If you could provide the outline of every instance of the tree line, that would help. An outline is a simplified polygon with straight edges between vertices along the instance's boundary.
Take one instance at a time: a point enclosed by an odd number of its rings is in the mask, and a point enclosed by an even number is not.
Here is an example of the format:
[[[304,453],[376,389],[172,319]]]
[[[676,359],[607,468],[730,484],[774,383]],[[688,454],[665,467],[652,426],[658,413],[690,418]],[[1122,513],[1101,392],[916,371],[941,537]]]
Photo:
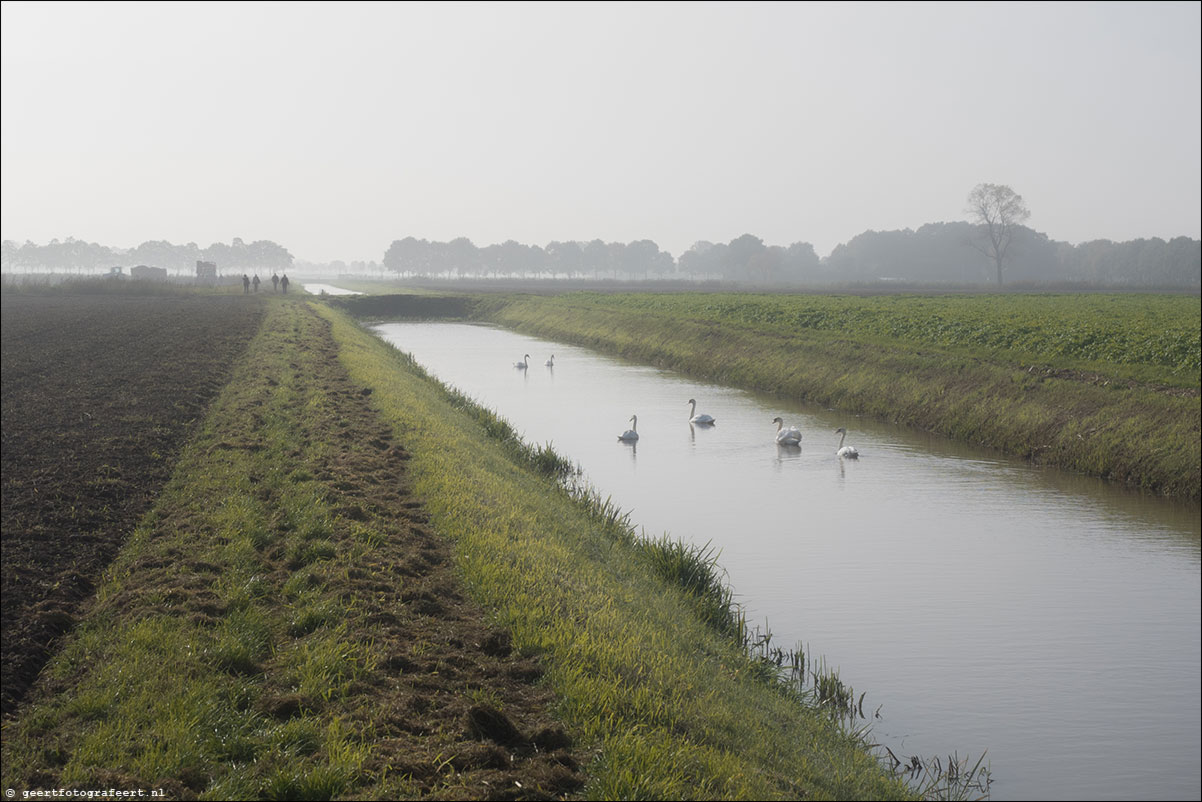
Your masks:
[[[930,223],[915,230],[867,231],[836,247],[827,258],[819,258],[811,244],[799,242],[786,246],[766,245],[761,238],[747,233],[726,243],[700,241],[676,258],[653,242],[554,241],[542,247],[512,241],[480,247],[463,237],[445,243],[409,237],[393,242],[383,257],[382,268],[398,276],[570,278],[634,280],[666,279],[713,280],[764,285],[820,285],[887,282],[970,284],[994,283],[1001,261],[982,247],[984,226],[968,222]],[[1055,241],[1025,226],[1014,226],[1005,253],[1005,283],[1077,283],[1109,286],[1199,288],[1202,275],[1202,241],[1179,236],[1168,241],[1157,238],[1117,242],[1097,240],[1076,245]],[[3,270],[87,270],[144,264],[192,275],[198,260],[214,262],[222,272],[286,270],[294,267],[292,254],[271,241],[216,243],[206,248],[154,240],[125,251],[69,238],[44,245],[3,241]],[[340,272],[375,269],[376,263],[332,263]],[[303,265],[317,272],[318,265]]]
[[[1055,241],[1025,226],[1013,226],[1003,255],[980,243],[989,239],[984,225],[965,222],[927,224],[916,230],[867,231],[836,247],[828,257],[820,259],[810,243],[798,242],[786,247],[766,245],[761,238],[747,233],[727,243],[700,241],[675,259],[649,239],[632,242],[552,242],[544,248],[512,241],[480,248],[464,237],[443,243],[410,237],[393,242],[384,257],[383,267],[399,276],[492,277],[542,277],[717,280],[764,285],[810,285],[889,282],[967,284],[1001,283],[1001,263],[1005,263],[1005,283],[1076,283],[1114,286],[1199,288],[1202,271],[1202,241],[1181,237],[1167,241],[1157,238],[1119,242],[1097,240],[1076,245]]]
[[[213,262],[223,272],[254,270],[287,270],[293,266],[293,257],[287,249],[271,241],[263,240],[247,243],[236,237],[230,243],[214,243],[202,249],[195,243],[176,245],[166,241],[148,241],[127,250],[69,238],[61,241],[56,239],[45,245],[38,245],[28,241],[21,245],[9,240],[2,241],[2,261],[4,271],[29,270],[77,270],[87,272],[119,266],[128,268],[140,265],[165,268],[170,272],[194,275],[197,261]]]

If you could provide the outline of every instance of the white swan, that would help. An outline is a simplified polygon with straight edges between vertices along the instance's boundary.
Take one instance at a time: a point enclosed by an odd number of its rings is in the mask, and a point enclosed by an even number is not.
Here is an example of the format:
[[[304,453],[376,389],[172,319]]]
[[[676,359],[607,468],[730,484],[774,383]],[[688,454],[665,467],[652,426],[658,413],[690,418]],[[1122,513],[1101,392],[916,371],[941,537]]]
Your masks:
[[[858,458],[859,454],[858,450],[853,446],[845,446],[844,441],[846,437],[846,428],[840,427],[834,431],[841,434],[840,443],[836,453],[839,457],[852,458]]]
[[[695,399],[690,399],[687,403],[691,405],[691,408],[689,422],[693,424],[702,425],[710,425],[715,423],[715,419],[707,414],[698,415],[695,413],[696,403]]]
[[[783,418],[777,417],[772,420],[778,425],[776,437],[776,442],[781,445],[799,445],[802,437],[801,431],[797,427],[792,426],[787,429],[783,428]]]
[[[545,366],[549,367],[553,367],[554,355],[551,355],[550,359],[545,363]]]
[[[636,441],[640,438],[637,432],[637,415],[632,415],[629,420],[632,422],[632,428],[628,430],[618,437],[618,441]]]
[[[522,362],[516,363],[514,365],[515,368],[524,370],[528,368],[528,362],[530,355],[526,353]]]

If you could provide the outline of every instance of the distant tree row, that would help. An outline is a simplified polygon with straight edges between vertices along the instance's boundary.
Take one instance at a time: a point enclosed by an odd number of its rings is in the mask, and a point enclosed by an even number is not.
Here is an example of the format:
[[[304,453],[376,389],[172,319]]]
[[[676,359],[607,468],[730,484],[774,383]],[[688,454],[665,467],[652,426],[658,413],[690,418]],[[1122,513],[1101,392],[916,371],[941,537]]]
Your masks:
[[[479,248],[464,237],[446,243],[407,238],[393,242],[384,257],[383,268],[402,276],[460,276],[583,277],[624,279],[673,278],[771,284],[833,284],[887,281],[968,284],[992,283],[1001,277],[996,253],[979,245],[988,236],[983,226],[967,222],[926,224],[917,230],[868,231],[837,247],[828,257],[820,260],[811,244],[799,242],[787,247],[765,245],[761,239],[747,233],[727,243],[698,242],[676,259],[648,239],[629,243],[579,242],[550,242],[545,248],[511,241]],[[1055,241],[1025,226],[1015,226],[1009,236],[1005,257],[1005,283],[1084,283],[1115,286],[1199,288],[1202,271],[1202,241],[1179,237],[1167,242],[1158,238],[1116,243],[1104,239],[1076,245]]]
[[[8,239],[2,242],[3,270],[74,270],[87,271],[117,266],[130,267],[141,265],[166,268],[171,272],[194,273],[197,260],[212,262],[223,272],[254,270],[286,270],[292,266],[293,257],[285,248],[271,241],[258,241],[247,243],[235,237],[230,244],[216,243],[202,249],[195,243],[175,245],[166,241],[147,241],[131,249],[116,249],[67,237],[63,242],[56,239],[45,245],[38,245],[28,241],[20,246]]]
[[[1025,226],[1015,227],[1006,258],[1006,283],[1052,283],[1067,282],[1136,287],[1180,287],[1199,288],[1202,277],[1202,241],[1181,237],[1167,241],[1156,238],[1117,243],[1103,239],[1075,245],[1055,241]],[[990,283],[998,266],[993,257],[980,251],[981,227],[965,222],[927,224],[916,230],[868,231],[835,248],[823,263],[824,281],[863,282],[883,279],[930,283]]]
[[[798,281],[807,279],[820,262],[811,244],[801,242],[787,248],[765,246],[759,238],[746,234],[725,245],[699,241],[677,261],[651,240],[606,243],[601,240],[552,242],[545,247],[522,244],[512,240],[480,248],[464,237],[443,243],[410,237],[393,242],[384,256],[384,267],[401,275],[512,276],[535,277],[581,277],[627,279],[663,279],[684,275],[690,278],[720,278],[737,281]]]
[[[525,245],[512,240],[479,248],[467,238],[458,238],[449,242],[433,242],[409,237],[393,242],[385,254],[383,262],[386,268],[401,275],[507,276],[539,277],[648,278],[670,276],[675,270],[675,260],[650,240],[640,240],[626,244],[596,240],[586,243],[573,241],[549,243],[546,247]]]
[[[926,224],[916,230],[867,231],[836,247],[828,257],[820,260],[811,244],[799,242],[787,247],[766,245],[760,238],[747,233],[727,243],[698,242],[676,259],[649,239],[630,242],[552,242],[543,247],[512,241],[479,248],[464,237],[443,243],[409,237],[393,242],[380,262],[327,263],[323,272],[377,273],[385,270],[401,276],[528,277],[718,280],[763,285],[815,285],[896,281],[920,283],[985,284],[998,278],[999,259],[980,243],[988,240],[985,226],[968,222]],[[1025,226],[1014,226],[1006,246],[1005,283],[1086,283],[1106,286],[1199,288],[1202,283],[1202,242],[1185,237],[1114,242],[1102,239],[1075,245],[1055,241]],[[198,260],[215,262],[223,273],[293,269],[295,263],[289,251],[271,241],[216,243],[205,248],[153,240],[124,251],[69,238],[44,245],[3,241],[3,270],[90,270],[143,264],[191,275]]]

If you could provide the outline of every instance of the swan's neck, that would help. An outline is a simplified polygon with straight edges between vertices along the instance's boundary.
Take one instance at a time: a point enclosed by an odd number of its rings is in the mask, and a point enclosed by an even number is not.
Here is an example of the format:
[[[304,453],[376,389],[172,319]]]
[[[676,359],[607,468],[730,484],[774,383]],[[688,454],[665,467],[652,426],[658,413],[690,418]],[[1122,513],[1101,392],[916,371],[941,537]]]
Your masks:
[[[777,428],[778,433],[782,430],[783,426],[783,420],[782,422],[778,422],[778,430]]]
[[[846,437],[846,432],[842,432],[839,446],[840,450],[843,447],[844,441]]]

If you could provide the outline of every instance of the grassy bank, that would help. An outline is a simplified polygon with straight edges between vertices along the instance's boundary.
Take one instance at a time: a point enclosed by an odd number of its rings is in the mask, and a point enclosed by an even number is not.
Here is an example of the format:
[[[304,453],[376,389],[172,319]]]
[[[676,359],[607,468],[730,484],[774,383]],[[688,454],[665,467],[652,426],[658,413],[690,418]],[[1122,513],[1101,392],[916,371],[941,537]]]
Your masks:
[[[717,382],[775,394],[916,427],[1048,465],[1100,476],[1162,494],[1194,499],[1200,498],[1199,305],[1197,297],[1163,296],[814,297],[695,294],[665,295],[605,295],[582,293],[555,297],[497,296],[477,298],[471,315],[539,336],[566,341]]]
[[[3,783],[10,788],[163,788],[171,798],[509,798],[583,795],[592,798],[903,798],[910,795],[858,741],[792,691],[766,680],[765,665],[749,656],[681,582],[668,583],[612,510],[574,498],[556,481],[563,468],[552,453],[513,442],[499,422],[432,382],[402,356],[337,312],[296,299],[272,299],[266,320],[158,499],[100,583],[97,594],[15,719],[4,722]]]
[[[456,408],[454,396],[429,380],[409,359],[333,311],[328,313],[353,379],[374,389],[373,404],[411,451],[414,493],[423,500],[435,526],[456,542],[465,579],[522,651],[544,657],[560,714],[572,733],[599,750],[587,791],[590,798],[891,798],[907,792],[883,774],[872,757],[825,714],[800,704],[796,696],[765,681],[763,667],[698,615],[696,599],[677,586],[666,585],[610,517],[567,496],[553,477],[513,467],[513,456],[490,441],[489,422],[471,410]]]

